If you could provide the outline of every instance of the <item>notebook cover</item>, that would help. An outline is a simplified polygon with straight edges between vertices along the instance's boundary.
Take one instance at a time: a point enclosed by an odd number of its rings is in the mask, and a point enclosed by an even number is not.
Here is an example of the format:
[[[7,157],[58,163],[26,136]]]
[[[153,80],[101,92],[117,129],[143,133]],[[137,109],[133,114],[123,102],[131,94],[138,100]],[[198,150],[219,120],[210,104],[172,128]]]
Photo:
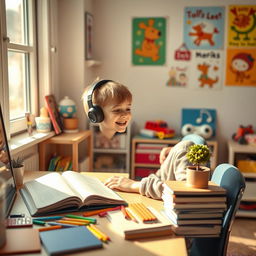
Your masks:
[[[39,233],[37,229],[27,228],[21,228],[19,229],[7,229],[6,232],[6,242],[5,246],[0,249],[0,255],[17,254],[23,254],[27,253],[40,252],[41,250],[41,245],[39,237]]]
[[[97,238],[84,226],[79,226],[81,227],[66,228],[54,230],[42,232],[40,233],[40,237],[43,244],[46,250],[49,255],[63,255],[69,253],[98,248],[102,248],[103,246],[101,241]]]

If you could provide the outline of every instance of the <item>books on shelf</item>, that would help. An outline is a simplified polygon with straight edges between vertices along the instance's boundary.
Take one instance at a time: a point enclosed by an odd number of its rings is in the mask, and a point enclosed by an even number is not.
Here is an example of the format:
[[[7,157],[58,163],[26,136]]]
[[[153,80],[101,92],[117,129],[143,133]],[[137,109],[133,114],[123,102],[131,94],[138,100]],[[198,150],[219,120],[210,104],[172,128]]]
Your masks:
[[[135,217],[136,221],[131,220],[127,220],[124,215],[121,211],[114,211],[108,212],[107,217],[111,224],[111,229],[121,235],[128,240],[137,239],[167,235],[173,234],[171,221],[169,220],[159,212],[151,207],[147,207],[154,215],[158,220],[150,223],[144,223],[136,214],[136,213],[129,208],[131,214]]]
[[[101,181],[94,177],[87,176],[77,172],[69,171],[61,173],[50,173],[31,181],[26,182],[21,190],[21,194],[27,206],[29,211],[32,216],[50,214],[58,212],[83,210],[95,208],[102,208],[109,206],[126,205],[126,202],[115,192],[104,185]]]
[[[164,185],[162,196],[164,208],[163,213],[173,223],[172,230],[178,235],[195,236],[199,236],[203,237],[208,236],[219,236],[221,230],[224,213],[226,209],[226,190],[210,181],[207,189],[193,188],[187,186],[185,181],[166,181]]]

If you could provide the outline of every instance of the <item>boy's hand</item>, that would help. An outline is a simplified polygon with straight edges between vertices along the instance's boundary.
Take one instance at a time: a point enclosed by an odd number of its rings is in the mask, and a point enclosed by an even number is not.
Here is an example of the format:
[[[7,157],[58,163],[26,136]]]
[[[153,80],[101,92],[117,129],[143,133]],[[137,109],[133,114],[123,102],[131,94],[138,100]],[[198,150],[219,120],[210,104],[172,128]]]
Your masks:
[[[123,177],[118,176],[114,176],[106,180],[104,184],[111,189],[114,189],[127,192],[132,192],[139,193],[140,183],[141,182],[136,181]]]
[[[167,157],[172,147],[165,147],[161,150],[160,154],[159,159],[160,164],[162,164]]]

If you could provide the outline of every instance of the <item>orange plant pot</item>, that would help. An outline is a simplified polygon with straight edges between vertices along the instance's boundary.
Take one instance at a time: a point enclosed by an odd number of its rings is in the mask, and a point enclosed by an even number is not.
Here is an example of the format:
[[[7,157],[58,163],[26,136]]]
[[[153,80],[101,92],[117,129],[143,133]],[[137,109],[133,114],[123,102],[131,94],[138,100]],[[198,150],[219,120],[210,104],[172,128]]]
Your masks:
[[[199,168],[202,170],[196,170],[196,166],[188,166],[186,169],[186,178],[187,176],[186,184],[187,186],[195,188],[208,188],[208,183],[210,175],[210,168],[202,166]]]

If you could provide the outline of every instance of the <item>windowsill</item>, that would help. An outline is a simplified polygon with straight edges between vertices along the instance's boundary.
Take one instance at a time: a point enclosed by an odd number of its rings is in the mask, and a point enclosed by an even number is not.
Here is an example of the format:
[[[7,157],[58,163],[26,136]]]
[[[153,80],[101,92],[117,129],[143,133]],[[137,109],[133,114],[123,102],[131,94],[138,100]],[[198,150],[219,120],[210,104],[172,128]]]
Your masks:
[[[27,132],[20,134],[11,138],[11,139],[9,142],[9,148],[12,154],[16,154],[32,146],[36,145],[41,142],[45,140],[54,136],[55,135],[54,131],[52,131],[48,133],[41,133],[34,131],[33,130],[33,135],[29,136]]]

